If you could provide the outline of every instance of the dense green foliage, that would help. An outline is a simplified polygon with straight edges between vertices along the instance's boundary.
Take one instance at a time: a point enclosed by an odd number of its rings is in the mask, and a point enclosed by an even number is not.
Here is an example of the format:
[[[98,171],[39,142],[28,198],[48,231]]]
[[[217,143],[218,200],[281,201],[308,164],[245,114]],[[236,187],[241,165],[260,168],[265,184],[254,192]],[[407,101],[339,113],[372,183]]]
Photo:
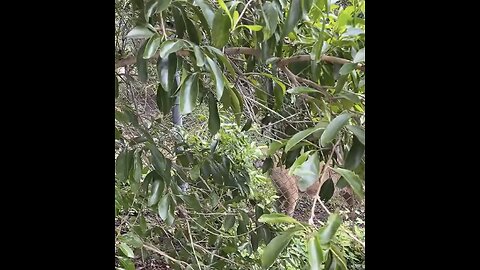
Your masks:
[[[138,258],[155,257],[176,269],[364,269],[363,223],[361,219],[350,220],[343,211],[335,211],[316,226],[279,213],[275,204],[276,192],[267,175],[254,166],[255,160],[266,159],[264,169],[271,164],[272,155],[278,156],[291,172],[299,177],[298,188],[303,191],[322,175],[328,165],[341,176],[340,181],[324,181],[320,196],[325,204],[328,200],[335,206],[334,190],[350,189],[362,205],[364,196],[365,106],[365,1],[301,0],[243,1],[179,0],[116,0],[116,85],[115,132],[116,158],[115,179],[116,251],[119,269],[134,269]],[[172,111],[176,102],[184,125],[172,125]]]

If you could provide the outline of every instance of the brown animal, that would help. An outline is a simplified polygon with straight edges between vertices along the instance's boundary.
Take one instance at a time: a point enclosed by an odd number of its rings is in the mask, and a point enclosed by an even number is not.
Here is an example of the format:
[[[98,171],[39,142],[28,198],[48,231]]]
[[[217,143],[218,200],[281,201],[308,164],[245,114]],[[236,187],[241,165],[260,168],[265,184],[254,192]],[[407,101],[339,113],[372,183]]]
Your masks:
[[[301,192],[297,186],[298,176],[289,175],[287,170],[284,165],[273,167],[271,171],[270,177],[275,185],[282,195],[282,199],[285,210],[287,215],[292,216],[294,211]],[[319,178],[316,182],[309,187],[305,192],[311,199],[315,199],[319,190],[319,185],[331,177],[335,183],[341,177],[333,171],[330,167],[326,167],[327,171],[322,179]]]

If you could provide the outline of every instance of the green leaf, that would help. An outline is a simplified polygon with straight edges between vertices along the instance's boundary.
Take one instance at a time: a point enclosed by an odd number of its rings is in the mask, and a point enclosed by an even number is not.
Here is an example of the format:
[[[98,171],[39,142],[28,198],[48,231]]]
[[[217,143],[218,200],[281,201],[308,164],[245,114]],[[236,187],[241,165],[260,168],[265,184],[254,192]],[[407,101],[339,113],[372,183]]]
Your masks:
[[[198,31],[198,27],[189,19],[187,14],[185,10],[182,10],[186,26],[188,34],[189,37],[192,42],[198,45],[199,44],[200,44],[201,37]]]
[[[252,119],[250,117],[242,128],[241,130],[242,132],[244,131],[248,131],[251,127],[252,123]]]
[[[273,213],[271,214],[263,214],[258,220],[259,222],[271,224],[283,223],[298,224],[300,223],[295,219],[287,215],[278,213]]]
[[[158,204],[158,213],[162,220],[166,220],[168,215],[170,214],[168,212],[169,208],[169,194],[165,194],[160,200]]]
[[[283,30],[282,37],[287,36],[294,28],[297,24],[301,18],[302,14],[301,0],[292,0],[291,3],[287,17],[285,22]]]
[[[158,84],[157,90],[156,101],[157,105],[159,109],[163,114],[167,114],[169,113],[171,109],[173,104],[173,100],[170,96],[170,93],[163,90],[163,88],[161,84]]]
[[[273,154],[278,150],[285,145],[285,141],[283,140],[281,141],[274,141],[271,143],[267,152],[267,155],[271,156]]]
[[[332,245],[330,249],[332,256],[333,261],[335,261],[336,267],[335,265],[335,270],[347,270],[347,267],[345,259],[341,251],[336,245]]]
[[[274,80],[274,82],[280,86],[283,92],[283,95],[286,91],[286,87],[284,83],[277,77],[267,73],[263,73],[264,72],[260,73],[260,74],[273,80]]]
[[[358,175],[357,175],[352,171],[346,169],[338,168],[334,168],[333,170],[340,174],[348,183],[353,190],[356,195],[361,199],[365,198],[364,197],[364,193],[361,180]]]
[[[167,212],[167,216],[165,220],[166,224],[169,226],[171,226],[173,224],[175,217],[174,215],[175,207],[176,206],[174,201],[172,197],[170,195],[169,197],[169,211]]]
[[[157,72],[160,83],[164,91],[170,94],[175,90],[174,84],[176,84],[175,79],[175,74],[177,66],[177,57],[175,53],[171,53],[166,57],[159,57],[157,64]]]
[[[177,36],[177,38],[183,38],[186,28],[184,19],[180,8],[176,7],[172,8],[172,13],[174,20],[175,32]]]
[[[217,103],[213,95],[210,93],[208,98],[209,106],[209,112],[208,127],[211,134],[211,135],[215,135],[217,133],[220,128],[220,120],[217,105]]]
[[[299,87],[295,87],[288,90],[286,91],[291,94],[309,93],[319,93],[321,92],[317,90],[312,88],[300,86]]]
[[[143,242],[140,237],[136,234],[133,232],[131,231],[127,233],[120,236],[121,241],[126,243],[127,244],[132,246],[135,248],[139,248],[143,246]]]
[[[182,86],[180,91],[179,98],[180,113],[182,114],[186,114],[191,113],[196,104],[196,102],[198,94],[198,75],[199,74],[195,73],[190,75]]]
[[[323,245],[329,245],[336,232],[341,224],[342,221],[339,215],[335,213],[332,213],[329,217],[327,221],[327,224],[323,228],[319,230],[317,234],[320,240],[320,244]]]
[[[266,1],[263,6],[262,9],[262,13],[265,24],[265,26],[263,29],[263,41],[267,40],[274,34],[278,24],[278,17],[279,11],[276,4],[269,1]]]
[[[151,187],[151,191],[150,196],[148,199],[148,206],[150,207],[158,203],[159,200],[161,195],[163,194],[165,184],[163,183],[165,182],[159,179],[155,179],[157,180],[154,180]]]
[[[196,211],[201,211],[202,209],[202,208],[197,198],[193,194],[191,195],[180,195],[180,197],[188,206],[192,208]]]
[[[126,270],[135,270],[135,266],[133,262],[128,258],[122,257],[118,257],[120,264]]]
[[[326,128],[327,126],[325,122],[320,122],[320,123],[315,126],[316,127],[309,128],[305,130],[301,131],[296,134],[290,139],[288,141],[285,148],[285,152],[287,152],[298,143],[310,135],[315,132]]]
[[[234,226],[235,222],[235,215],[227,215],[224,220],[223,227],[225,231],[227,231]]]
[[[365,48],[363,48],[359,50],[356,54],[353,60],[354,63],[357,63],[365,61]]]
[[[300,191],[304,191],[317,181],[319,177],[319,163],[320,163],[319,159],[318,152],[313,153],[315,154],[309,156],[307,160],[293,171],[293,174],[298,176],[301,178],[297,182],[298,187]]]
[[[282,233],[274,238],[270,242],[265,248],[263,253],[261,256],[261,264],[264,269],[266,269],[272,265],[275,261],[279,255],[286,247],[292,238],[295,233],[302,229],[297,227],[288,230]]]
[[[152,31],[148,28],[144,26],[135,26],[126,36],[126,38],[138,39],[142,38],[149,38],[155,34],[156,33]]]
[[[134,253],[132,249],[125,243],[121,242],[123,243],[120,243],[119,248],[125,256],[129,257],[130,258],[134,258]]]
[[[178,51],[184,48],[185,44],[183,40],[171,41],[173,40],[167,40],[163,42],[160,48],[160,57],[163,58],[164,58],[171,53],[177,52]]]
[[[364,144],[362,144],[355,136],[353,140],[352,146],[346,156],[344,165],[345,169],[351,170],[352,171],[356,169],[361,162],[361,160],[364,154],[365,148]]]
[[[276,111],[280,111],[282,107],[284,95],[285,92],[281,89],[278,84],[275,83],[273,89],[275,101],[274,108]]]
[[[142,162],[140,152],[138,152],[135,154],[135,158],[133,161],[133,179],[136,183],[140,183],[142,174]]]
[[[310,267],[309,269],[312,270],[322,270],[323,268],[323,251],[320,243],[320,239],[318,235],[313,235],[308,241],[307,245],[308,255],[308,259]]]
[[[172,0],[149,0],[151,1],[147,2],[145,6],[147,19],[151,17],[151,15],[155,13],[159,13],[166,9],[170,4]]]
[[[216,86],[217,101],[218,99],[219,101],[222,96],[224,91],[224,84],[223,75],[217,64],[213,61],[210,57],[206,56],[207,63],[210,68],[212,73],[213,73]]]
[[[347,125],[346,127],[350,130],[363,145],[365,145],[365,131],[362,127],[358,126]]]
[[[230,12],[228,8],[224,2],[223,0],[217,0],[217,1],[219,5],[223,10],[228,17],[231,23],[233,23],[233,18],[231,16]],[[214,23],[215,25],[215,21],[214,19]]]
[[[143,58],[143,56],[147,43],[148,42],[144,42],[141,46],[137,52],[136,59],[136,64],[138,72],[138,77],[140,81],[144,83],[147,82],[148,78],[147,60]]]
[[[354,70],[357,65],[358,64],[351,63],[347,63],[345,64],[340,68],[339,73],[341,75],[346,75],[350,73],[350,72]]]
[[[146,59],[153,57],[157,50],[160,45],[161,39],[160,35],[156,34],[149,38],[149,40],[146,45],[145,50],[143,54],[143,58]]]
[[[339,77],[336,83],[334,94],[338,94],[339,93],[343,90],[344,86],[348,79],[348,77],[347,75],[343,75]]]
[[[321,136],[320,141],[322,146],[325,146],[333,140],[334,140],[337,135],[341,129],[342,128],[347,124],[349,119],[351,118],[351,114],[346,113],[342,114],[341,114],[331,121],[327,126]]]
[[[219,58],[225,68],[226,67],[232,76],[236,76],[237,73],[236,73],[227,57],[223,54],[223,52],[216,48],[211,46],[207,46],[210,51],[217,55],[217,62]]]
[[[263,27],[259,25],[240,25],[236,27],[239,28],[244,27],[252,31],[258,31],[262,30]]]
[[[145,145],[150,151],[152,155],[152,162],[155,169],[158,173],[162,175],[166,169],[166,163],[165,158],[162,153],[158,150],[156,146],[150,143],[146,143]]]
[[[200,67],[204,66],[205,63],[205,59],[203,53],[200,48],[199,46],[194,46],[194,52],[196,60],[196,64],[199,68]]]
[[[221,48],[227,44],[230,34],[230,30],[231,22],[228,16],[226,16],[222,10],[218,9],[215,13],[215,16],[213,21],[212,32],[212,45],[218,48]]]
[[[212,28],[214,19],[214,13],[212,8],[208,3],[208,1],[204,0],[194,0],[195,4],[199,6],[202,11],[205,18],[210,28]]]
[[[320,198],[323,202],[327,202],[330,200],[334,193],[335,189],[333,180],[330,178],[329,177],[322,185],[319,194]]]
[[[133,156],[132,151],[123,150],[118,156],[116,162],[116,175],[118,180],[122,182],[126,180],[132,167],[133,160]]]

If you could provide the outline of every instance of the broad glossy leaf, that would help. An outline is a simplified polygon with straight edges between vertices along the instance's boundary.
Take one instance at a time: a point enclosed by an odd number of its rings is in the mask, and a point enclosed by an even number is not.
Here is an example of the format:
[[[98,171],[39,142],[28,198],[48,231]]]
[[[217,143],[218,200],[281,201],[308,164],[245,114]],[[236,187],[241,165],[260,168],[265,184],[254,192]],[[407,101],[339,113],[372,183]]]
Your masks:
[[[286,91],[291,94],[309,93],[319,93],[319,91],[315,89],[307,87],[301,86],[297,87],[295,87],[288,90]]]
[[[143,242],[139,236],[132,231],[129,232],[120,236],[121,241],[126,243],[127,244],[132,246],[135,248],[139,248],[143,246]]]
[[[354,63],[357,63],[365,61],[365,48],[363,48],[359,50],[356,54],[353,60]]]
[[[135,265],[132,261],[131,259],[124,257],[118,257],[120,264],[124,269],[125,270],[135,270]]]
[[[209,57],[207,55],[206,58],[209,67],[210,67],[212,74],[213,72],[216,88],[217,100],[220,100],[223,94],[224,90],[224,84],[223,75],[217,64]]]
[[[334,168],[333,170],[340,174],[348,183],[354,192],[360,199],[364,199],[364,193],[361,180],[358,175],[357,175],[352,171],[346,169],[338,168]]]
[[[116,175],[118,180],[121,181],[125,181],[127,178],[129,174],[132,167],[133,160],[133,156],[132,151],[123,150],[118,156],[116,162]]]
[[[330,243],[341,224],[342,221],[339,215],[335,213],[332,213],[329,217],[327,221],[327,224],[323,228],[319,230],[317,234],[320,240],[321,245],[326,245],[330,244]]]
[[[212,31],[212,45],[218,48],[221,48],[227,44],[230,35],[230,31],[231,23],[230,18],[226,15],[224,13],[222,9],[217,9],[213,22]]]
[[[228,8],[223,0],[217,0],[218,3],[221,8],[225,13],[228,17],[231,22],[232,24],[233,22],[233,18],[231,16],[230,12]],[[215,21],[214,22],[215,24]]]
[[[149,38],[155,34],[155,32],[151,31],[148,27],[142,26],[135,26],[126,36],[126,38],[138,39],[143,38]]]
[[[146,46],[147,42],[144,42],[141,46],[137,52],[136,59],[136,64],[138,72],[138,77],[140,81],[144,83],[147,82],[148,78],[147,60],[143,58],[143,56]]]
[[[165,223],[169,226],[171,226],[173,223],[175,218],[174,213],[176,206],[175,201],[174,203],[173,197],[169,196],[169,209],[167,213],[167,218],[166,216]]]
[[[136,183],[140,183],[142,174],[142,162],[140,152],[136,152],[135,155],[135,157],[133,161],[133,179]]]
[[[302,9],[301,0],[291,0],[291,2],[287,17],[284,25],[283,30],[282,37],[287,36],[294,28],[297,24],[301,18],[302,14]]]
[[[295,219],[287,215],[278,213],[273,213],[271,214],[263,214],[258,220],[259,222],[271,224],[284,223],[299,224],[299,222]]]
[[[157,204],[160,199],[160,197],[163,193],[165,185],[163,180],[159,179],[155,179],[152,184],[151,189],[150,195],[148,199],[148,206],[150,207],[156,204]]]
[[[207,46],[208,49],[212,52],[217,55],[217,61],[220,60],[224,67],[226,67],[232,76],[236,76],[237,73],[236,73],[227,57],[224,55],[222,51],[216,48],[211,46]]]
[[[167,92],[163,90],[163,88],[161,84],[158,84],[157,91],[156,99],[157,105],[159,109],[163,114],[167,114],[169,113],[171,109],[173,104],[173,100],[170,96],[170,93]]]
[[[234,226],[235,222],[235,215],[233,215],[229,214],[231,215],[226,215],[224,221],[223,226],[224,230],[228,231],[228,230]]]
[[[168,214],[170,200],[169,199],[169,194],[165,194],[160,200],[158,204],[158,213],[162,220],[166,220],[169,213]]]
[[[125,256],[129,257],[130,258],[134,258],[134,253],[132,249],[125,243],[121,242],[123,243],[120,243],[119,248]]]
[[[199,67],[200,67],[204,66],[205,62],[205,58],[204,55],[199,46],[194,46],[194,52],[196,61],[196,65]]]
[[[170,54],[170,53],[174,53],[184,48],[185,46],[185,42],[182,40],[173,41],[171,40],[167,40],[163,42],[160,48],[160,57],[163,58]]]
[[[345,169],[351,170],[352,171],[356,169],[361,162],[361,160],[364,154],[365,148],[364,144],[363,144],[355,137],[354,136],[352,146],[348,153],[347,154],[345,160],[345,166],[344,164]]]
[[[265,248],[263,253],[261,256],[261,264],[264,269],[266,269],[272,265],[275,261],[279,255],[285,248],[288,244],[296,232],[298,232],[302,228],[295,227],[282,233],[274,238],[270,242]]]
[[[145,49],[143,56],[144,59],[148,59],[154,56],[157,50],[160,45],[161,39],[160,35],[156,34],[151,37],[150,38],[147,43]]]
[[[192,208],[196,211],[201,211],[202,209],[202,208],[198,200],[194,194],[190,195],[180,195],[180,197],[188,206]]]
[[[329,177],[322,185],[319,193],[320,199],[324,202],[328,202],[334,194],[335,188],[333,180],[330,178]]]
[[[175,32],[177,36],[177,38],[183,38],[186,29],[185,22],[181,11],[182,10],[177,7],[173,7],[172,9],[172,13],[174,20]]]
[[[285,140],[281,140],[283,141],[274,141],[271,143],[270,144],[267,154],[267,155],[271,156],[273,154],[278,150],[285,145]]]
[[[231,107],[233,111],[235,116],[235,120],[238,126],[240,126],[241,122],[241,115],[243,107],[242,97],[239,94],[235,89],[229,89],[231,98]]]
[[[324,122],[320,122],[320,123],[315,126],[316,127],[309,128],[305,130],[299,132],[293,136],[291,137],[293,138],[289,139],[285,147],[285,151],[287,152],[294,146],[302,140],[309,136],[310,135],[315,132],[326,128],[327,126],[328,125]]]
[[[323,251],[320,243],[320,239],[318,235],[314,234],[308,241],[307,245],[308,255],[308,259],[310,267],[309,269],[312,270],[323,270]]]
[[[158,173],[162,175],[166,169],[166,163],[165,158],[161,152],[160,152],[156,146],[150,143],[145,143],[146,146],[150,151],[152,155],[152,163],[155,169]]]
[[[194,0],[195,4],[199,6],[202,11],[205,18],[210,27],[211,29],[213,25],[214,16],[214,13],[212,7],[209,5],[207,0]]]
[[[182,86],[180,91],[179,98],[180,113],[182,114],[186,114],[191,113],[196,104],[196,102],[198,94],[198,75],[199,74],[195,73],[190,75]]]
[[[362,127],[358,126],[347,125],[346,127],[350,130],[363,145],[365,145],[365,131]]]
[[[351,63],[347,63],[345,64],[340,68],[339,73],[341,75],[346,75],[350,73],[350,72],[354,70],[357,65],[358,64]]]
[[[322,134],[320,140],[322,146],[325,146],[333,140],[335,139],[341,129],[347,124],[349,119],[351,118],[351,114],[345,113],[343,113],[338,116],[329,123]]]
[[[190,41],[191,41],[196,44],[200,44],[201,36],[199,32],[198,31],[198,27],[189,19],[187,14],[185,10],[182,10],[186,26],[186,27]]]
[[[259,25],[240,25],[236,27],[239,28],[243,27],[248,29],[252,31],[258,31],[262,30],[263,27]]]
[[[309,156],[307,160],[293,171],[293,175],[294,174],[300,177],[298,181],[297,180],[297,185],[300,191],[304,191],[317,181],[319,177],[319,168],[320,170],[319,163],[320,163],[319,159],[318,152],[313,153],[315,154]]]
[[[262,13],[265,24],[265,26],[263,29],[263,41],[267,40],[274,34],[278,24],[279,12],[278,8],[276,4],[269,1],[266,1],[263,6],[262,9]]]
[[[175,78],[175,74],[177,66],[177,57],[175,53],[170,53],[166,58],[159,57],[157,64],[157,72],[159,80],[163,90],[170,94],[175,90],[174,86],[176,83]]]
[[[220,120],[217,106],[217,102],[212,94],[209,94],[208,101],[209,99],[209,112],[208,127],[211,134],[211,135],[215,135],[218,131],[220,128]]]
[[[172,0],[150,0],[150,1],[146,3],[145,7],[146,11],[146,14],[147,18],[150,18],[152,14],[157,13],[159,13],[166,9],[170,4]]]

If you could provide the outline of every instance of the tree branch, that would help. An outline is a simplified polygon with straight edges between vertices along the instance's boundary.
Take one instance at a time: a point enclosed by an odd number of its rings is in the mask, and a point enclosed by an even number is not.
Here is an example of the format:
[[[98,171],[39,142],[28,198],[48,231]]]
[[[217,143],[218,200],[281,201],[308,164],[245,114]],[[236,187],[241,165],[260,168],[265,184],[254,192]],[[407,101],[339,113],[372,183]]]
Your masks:
[[[237,54],[252,55],[258,57],[260,56],[260,50],[254,48],[244,47],[232,47],[223,49],[226,55],[239,55]],[[300,62],[304,62],[311,61],[311,55],[299,55],[295,56],[281,59],[277,62],[279,67],[286,66],[292,63]],[[340,64],[352,63],[352,61],[345,59],[326,55],[322,55],[321,60],[326,62]],[[120,60],[115,63],[115,69],[125,66],[135,64],[136,60],[135,56],[129,56],[125,58]],[[182,50],[177,52],[177,55],[184,56],[188,55],[190,51]],[[357,69],[365,72],[365,65],[357,64],[356,70]],[[151,59],[156,59],[159,55],[158,51]]]

